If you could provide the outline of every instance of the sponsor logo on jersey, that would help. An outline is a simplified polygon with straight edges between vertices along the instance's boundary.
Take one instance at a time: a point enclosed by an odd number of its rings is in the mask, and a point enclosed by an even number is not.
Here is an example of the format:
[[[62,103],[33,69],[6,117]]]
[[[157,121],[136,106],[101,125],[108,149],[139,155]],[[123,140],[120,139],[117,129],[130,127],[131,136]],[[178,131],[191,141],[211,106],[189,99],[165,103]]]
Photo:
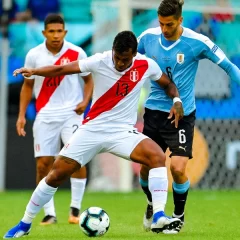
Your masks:
[[[131,71],[130,74],[130,80],[134,82],[135,82],[139,80],[139,74],[137,70],[135,69]]]
[[[216,45],[214,45],[212,49],[213,54],[214,53],[218,50],[218,46]]]
[[[167,56],[163,56],[162,59],[164,61],[170,61],[171,59],[171,58]]]
[[[71,60],[67,57],[63,58],[62,58],[60,62],[60,65],[65,65],[69,63],[70,61]]]
[[[182,54],[177,54],[177,63],[182,64],[184,63],[184,54],[180,53]]]

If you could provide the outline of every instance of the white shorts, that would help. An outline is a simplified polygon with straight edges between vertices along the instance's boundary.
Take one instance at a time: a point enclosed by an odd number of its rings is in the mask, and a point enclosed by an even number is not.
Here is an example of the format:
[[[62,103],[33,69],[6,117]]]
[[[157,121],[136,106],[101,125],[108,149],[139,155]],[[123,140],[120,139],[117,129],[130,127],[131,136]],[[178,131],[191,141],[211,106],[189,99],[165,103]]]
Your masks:
[[[144,139],[148,138],[148,137],[139,132],[135,129],[131,130],[125,130],[113,133],[107,133],[103,131],[95,131],[97,132],[87,130],[83,126],[72,136],[68,142],[62,149],[59,154],[59,155],[67,157],[72,159],[76,161],[83,166],[87,164],[93,157],[99,153],[108,152],[120,157],[130,160],[130,156],[135,147]]]
[[[61,141],[64,145],[69,140],[72,135],[82,124],[83,116],[77,114],[67,118],[54,120],[56,119],[46,121],[36,118],[33,127],[34,147],[34,151],[35,157],[48,156],[57,156],[61,148]]]

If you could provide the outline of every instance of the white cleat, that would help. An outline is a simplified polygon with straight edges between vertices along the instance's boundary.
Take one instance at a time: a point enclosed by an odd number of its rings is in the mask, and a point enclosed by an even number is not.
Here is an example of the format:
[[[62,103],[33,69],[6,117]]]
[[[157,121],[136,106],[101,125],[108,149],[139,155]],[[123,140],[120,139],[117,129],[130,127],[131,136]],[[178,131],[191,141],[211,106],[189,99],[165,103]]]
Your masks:
[[[176,228],[181,222],[181,220],[177,218],[171,218],[165,215],[166,214],[162,211],[161,211],[154,214],[153,219],[151,226],[151,230],[154,232],[158,233],[163,232],[161,233],[169,234],[167,230],[171,230]],[[173,232],[172,234],[174,234]]]
[[[184,225],[184,213],[181,215],[177,215],[173,214],[172,216],[173,218],[177,218],[181,220],[180,221],[179,225],[171,229],[167,229],[162,232],[165,234],[178,234],[180,232]]]

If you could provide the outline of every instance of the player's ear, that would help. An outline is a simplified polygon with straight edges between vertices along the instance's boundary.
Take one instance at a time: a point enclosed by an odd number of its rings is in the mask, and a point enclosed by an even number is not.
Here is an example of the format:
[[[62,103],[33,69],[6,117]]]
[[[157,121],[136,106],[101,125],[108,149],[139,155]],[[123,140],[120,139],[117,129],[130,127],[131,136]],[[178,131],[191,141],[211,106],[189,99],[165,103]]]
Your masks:
[[[179,19],[179,23],[182,24],[183,20],[183,19],[182,15]]]
[[[45,30],[42,30],[42,33],[44,37],[46,37],[46,33]]]
[[[67,36],[65,35],[69,32],[66,30],[64,30],[65,34],[64,36]]]

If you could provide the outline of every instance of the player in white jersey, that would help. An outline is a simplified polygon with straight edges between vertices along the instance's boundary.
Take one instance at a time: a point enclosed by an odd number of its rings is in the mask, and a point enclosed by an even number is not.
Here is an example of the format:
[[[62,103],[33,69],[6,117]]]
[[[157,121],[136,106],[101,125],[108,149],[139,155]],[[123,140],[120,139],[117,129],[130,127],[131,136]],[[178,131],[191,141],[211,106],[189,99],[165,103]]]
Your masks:
[[[153,59],[177,86],[183,104],[184,112],[184,117],[179,123],[179,127],[175,128],[168,116],[171,106],[171,102],[163,90],[153,80],[151,83],[151,91],[145,105],[144,124],[143,133],[155,141],[161,147],[164,152],[169,148],[171,152],[171,163],[170,168],[173,178],[173,185],[172,183],[174,206],[173,217],[177,217],[181,219],[181,223],[177,228],[170,231],[169,233],[178,233],[183,225],[184,221],[185,204],[187,200],[188,192],[190,185],[186,172],[188,160],[192,158],[192,148],[195,120],[195,114],[196,110],[194,84],[199,61],[206,58],[221,67],[229,76],[233,80],[240,84],[240,71],[237,66],[230,62],[222,50],[207,37],[182,26],[182,10],[183,0],[162,0],[158,9],[158,18],[160,27],[148,29],[141,34],[139,38],[138,51]],[[140,173],[140,183],[144,192],[147,196],[148,204],[143,223],[146,230],[150,230],[152,218],[151,194],[148,188],[148,171],[146,166],[142,166]],[[208,79],[202,79],[203,82]]]
[[[34,150],[36,160],[37,168],[36,180],[37,184],[47,175],[51,168],[55,157],[58,153],[60,149],[61,139],[64,145],[71,136],[81,125],[83,118],[83,113],[88,104],[91,97],[93,85],[92,78],[90,73],[80,73],[82,74],[64,75],[56,77],[49,77],[33,76],[24,79],[20,97],[20,107],[19,116],[17,122],[17,131],[19,136],[25,136],[24,126],[26,122],[25,115],[27,107],[32,97],[33,91],[36,99],[36,107],[37,115],[33,126]],[[61,16],[53,14],[46,16],[45,23],[45,27],[43,34],[47,40],[42,43],[28,52],[25,62],[25,67],[30,68],[40,67],[48,65],[64,65],[70,62],[86,58],[86,53],[80,48],[64,40],[64,38],[67,32],[64,28],[64,22]],[[78,223],[79,219],[79,212],[86,183],[86,167],[83,167],[71,175],[71,192],[72,194],[70,206],[69,223]],[[45,216],[40,225],[52,224],[56,222],[56,215],[53,198],[44,207]],[[80,81],[84,80],[84,96]]]
[[[151,169],[149,175],[150,188],[153,198],[153,205],[154,217],[151,227],[152,231],[159,232],[178,226],[180,222],[180,219],[166,217],[164,211],[167,198],[167,190],[168,186],[167,171],[165,165],[165,156],[161,149],[153,140],[138,132],[134,126],[136,122],[137,114],[137,107],[141,88],[146,79],[154,79],[160,86],[164,88],[170,99],[174,99],[174,103],[171,110],[170,116],[175,115],[176,126],[183,113],[182,104],[180,100],[176,86],[160,69],[158,65],[152,60],[140,54],[137,54],[137,40],[134,34],[130,31],[122,31],[115,37],[112,50],[101,54],[96,54],[86,59],[78,61],[62,66],[51,66],[33,69],[22,68],[15,71],[14,75],[21,73],[28,77],[33,75],[50,76],[54,76],[84,72],[90,72],[93,74],[94,84],[93,101],[92,106],[83,124],[71,138],[61,151],[53,165],[53,167],[49,174],[39,183],[30,200],[23,218],[18,225],[9,230],[4,237],[9,238],[16,236],[20,237],[29,233],[33,219],[45,203],[51,199],[60,184],[68,178],[75,170],[89,162],[97,153],[108,152],[139,163],[145,164]]]

